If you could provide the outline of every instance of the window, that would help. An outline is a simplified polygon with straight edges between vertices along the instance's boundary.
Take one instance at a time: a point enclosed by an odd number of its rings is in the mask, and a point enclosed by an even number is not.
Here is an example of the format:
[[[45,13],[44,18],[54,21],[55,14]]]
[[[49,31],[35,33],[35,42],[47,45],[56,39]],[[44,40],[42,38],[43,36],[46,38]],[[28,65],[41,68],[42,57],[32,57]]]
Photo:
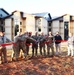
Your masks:
[[[20,25],[22,25],[22,22],[20,22]]]
[[[68,29],[68,26],[69,22],[64,22],[64,25],[65,29]]]
[[[51,26],[51,23],[49,23],[49,26]]]
[[[19,33],[19,25],[16,25],[15,28],[15,37],[17,34],[18,31]]]
[[[3,24],[3,21],[1,21],[1,24]]]
[[[72,20],[72,16],[70,16],[70,20]]]
[[[38,31],[41,32],[41,28],[38,28]]]
[[[51,31],[50,27],[49,30],[50,31]]]
[[[22,32],[22,29],[20,29],[20,32]]]
[[[67,40],[68,36],[68,28],[69,22],[64,22],[64,39]]]
[[[0,29],[0,30],[5,31],[4,25],[3,27],[1,24]]]

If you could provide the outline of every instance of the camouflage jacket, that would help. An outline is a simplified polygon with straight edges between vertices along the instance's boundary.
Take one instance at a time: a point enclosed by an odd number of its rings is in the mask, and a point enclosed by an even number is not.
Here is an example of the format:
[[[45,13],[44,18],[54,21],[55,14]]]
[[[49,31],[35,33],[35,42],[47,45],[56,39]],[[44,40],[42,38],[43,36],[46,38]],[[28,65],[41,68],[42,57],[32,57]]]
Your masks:
[[[54,36],[49,36],[45,39],[47,40],[47,44],[51,44],[54,43]]]

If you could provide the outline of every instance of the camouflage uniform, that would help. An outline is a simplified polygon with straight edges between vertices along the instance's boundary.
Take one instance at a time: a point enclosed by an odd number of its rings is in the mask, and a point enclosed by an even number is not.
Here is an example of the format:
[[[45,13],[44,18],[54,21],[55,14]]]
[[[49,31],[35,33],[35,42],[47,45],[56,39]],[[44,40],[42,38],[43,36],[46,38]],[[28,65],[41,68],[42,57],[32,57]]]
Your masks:
[[[43,49],[44,55],[46,55],[45,44],[45,36],[43,35],[42,34],[39,38],[39,43],[40,53],[42,56],[42,47]]]
[[[54,55],[54,45],[53,47],[54,41],[54,37],[52,36],[48,36],[47,41],[47,54],[49,57],[50,51],[50,47],[52,51],[52,55]]]
[[[20,51],[19,46],[19,41],[17,39],[17,42],[14,41],[16,45],[13,45],[13,50],[14,52],[13,59],[15,56],[16,60],[19,58]]]
[[[29,55],[29,48],[30,42],[28,41],[26,41],[26,45],[27,55]],[[31,37],[32,33],[30,31],[28,34],[28,37]]]
[[[36,57],[37,55],[38,44],[39,40],[38,41],[39,37],[36,35],[35,35],[31,37],[37,41],[32,45],[32,56],[34,56],[34,50],[35,52]]]
[[[27,55],[29,55],[29,48],[30,42],[28,41],[26,41],[26,45]]]
[[[16,38],[15,36],[15,41],[14,41],[16,45],[17,46],[13,46],[14,54],[14,55],[16,59],[17,60],[18,60],[21,48],[23,50],[24,56],[25,58],[27,54],[26,49],[26,38],[21,36],[17,36]]]

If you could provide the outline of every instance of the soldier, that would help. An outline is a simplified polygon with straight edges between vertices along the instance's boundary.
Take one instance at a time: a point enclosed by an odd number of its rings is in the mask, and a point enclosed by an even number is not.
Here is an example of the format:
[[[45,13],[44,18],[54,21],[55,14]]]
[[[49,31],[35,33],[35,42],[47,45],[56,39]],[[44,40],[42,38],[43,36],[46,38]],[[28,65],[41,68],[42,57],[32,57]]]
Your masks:
[[[17,61],[20,53],[19,47],[19,43],[17,42],[19,38],[18,36],[20,36],[20,32],[19,31],[15,37],[14,36],[14,41],[16,44],[16,46],[13,46],[14,53],[12,59],[13,61],[14,57],[15,57]]]
[[[25,37],[28,37],[30,35],[28,34],[30,33],[26,32],[24,33]]]
[[[17,32],[17,34],[14,38],[14,42],[18,41],[17,40],[16,38],[22,34],[19,32]]]
[[[39,40],[38,41],[39,37],[38,39],[38,33],[36,31],[35,35],[32,36],[32,38],[36,40],[36,41],[35,45],[32,45],[32,56],[34,56],[34,50],[35,52],[36,57],[37,55],[38,44]],[[37,47],[34,47],[35,46]]]
[[[4,60],[5,61],[1,63],[7,63],[8,62],[7,59],[7,51],[5,46],[2,46],[2,44],[9,42],[11,42],[5,35],[4,31],[0,31],[0,46],[1,58],[2,61],[2,55],[3,53]]]
[[[29,50],[30,42],[28,41],[27,40],[26,45],[27,55],[29,55]],[[32,32],[28,32],[30,33],[27,33],[28,37],[31,37],[32,36]]]
[[[40,42],[39,43],[40,53],[42,56],[42,47],[43,49],[44,55],[46,55],[45,44],[45,40],[46,42],[45,37],[45,36],[43,32],[42,32],[39,39]]]
[[[15,58],[16,56],[16,60],[18,60],[20,53],[21,48],[24,54],[24,56],[25,58],[27,54],[26,49],[26,37],[24,37],[23,33],[22,35],[18,35],[15,37],[15,41],[14,41],[16,45],[17,46],[13,46],[14,52]]]
[[[51,32],[49,32],[49,35],[47,39],[47,54],[49,57],[50,51],[51,48],[52,54],[51,56],[55,55],[54,54],[54,45],[53,47],[54,42],[54,38]]]

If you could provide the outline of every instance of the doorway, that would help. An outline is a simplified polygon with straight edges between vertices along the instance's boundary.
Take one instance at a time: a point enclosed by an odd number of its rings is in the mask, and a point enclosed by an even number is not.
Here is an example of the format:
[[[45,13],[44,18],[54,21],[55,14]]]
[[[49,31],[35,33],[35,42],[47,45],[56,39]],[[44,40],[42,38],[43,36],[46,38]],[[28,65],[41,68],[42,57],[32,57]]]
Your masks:
[[[69,29],[68,31],[69,22],[64,22],[64,40],[67,40],[68,39],[68,35]]]

